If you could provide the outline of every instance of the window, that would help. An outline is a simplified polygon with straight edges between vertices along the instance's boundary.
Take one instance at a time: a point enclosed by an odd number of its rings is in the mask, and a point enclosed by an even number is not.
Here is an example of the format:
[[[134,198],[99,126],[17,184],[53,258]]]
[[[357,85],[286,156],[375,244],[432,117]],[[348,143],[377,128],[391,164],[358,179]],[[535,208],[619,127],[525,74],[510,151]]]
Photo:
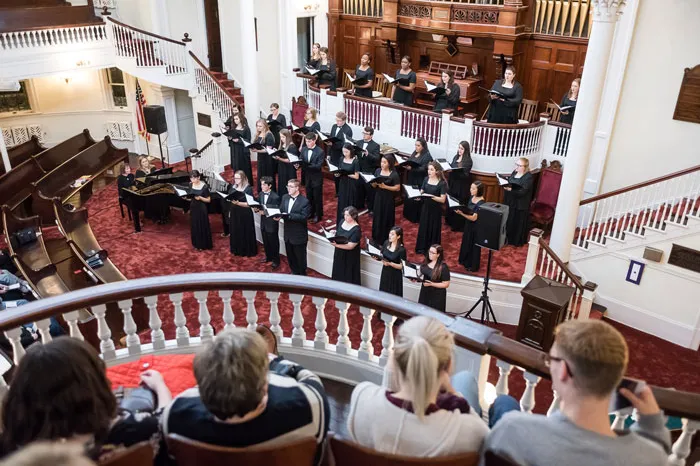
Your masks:
[[[107,69],[107,75],[109,86],[110,86],[113,103],[115,107],[127,107],[127,98],[124,77],[122,71],[115,67]]]
[[[21,111],[30,111],[31,107],[25,81],[20,81],[20,88],[18,91],[0,92],[0,113],[11,113]]]

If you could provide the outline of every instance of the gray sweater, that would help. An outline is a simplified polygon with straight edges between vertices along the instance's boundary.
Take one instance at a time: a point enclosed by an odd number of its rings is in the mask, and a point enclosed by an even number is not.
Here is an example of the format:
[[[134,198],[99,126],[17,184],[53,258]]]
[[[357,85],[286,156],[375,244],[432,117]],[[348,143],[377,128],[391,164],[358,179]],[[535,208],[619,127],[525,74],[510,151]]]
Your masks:
[[[508,457],[522,466],[558,466],[564,464],[568,466],[587,466],[594,465],[617,466],[661,466],[666,465],[671,444],[670,433],[666,428],[663,413],[654,415],[640,416],[630,431],[618,432],[618,437],[608,437],[580,428],[559,411],[549,417],[518,412],[509,412],[494,427],[486,439],[483,451],[489,450]]]

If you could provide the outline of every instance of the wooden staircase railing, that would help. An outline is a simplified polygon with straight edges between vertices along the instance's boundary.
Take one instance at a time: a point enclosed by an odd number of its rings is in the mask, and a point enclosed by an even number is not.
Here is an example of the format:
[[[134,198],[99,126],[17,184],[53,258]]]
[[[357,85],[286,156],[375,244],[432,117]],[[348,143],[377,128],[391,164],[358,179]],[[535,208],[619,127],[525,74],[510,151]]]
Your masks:
[[[222,122],[227,120],[232,114],[232,109],[236,101],[234,94],[230,92],[198,58],[191,50],[189,54],[195,62],[195,85],[199,93],[203,95],[205,99],[211,106],[213,111],[217,112],[219,118]]]

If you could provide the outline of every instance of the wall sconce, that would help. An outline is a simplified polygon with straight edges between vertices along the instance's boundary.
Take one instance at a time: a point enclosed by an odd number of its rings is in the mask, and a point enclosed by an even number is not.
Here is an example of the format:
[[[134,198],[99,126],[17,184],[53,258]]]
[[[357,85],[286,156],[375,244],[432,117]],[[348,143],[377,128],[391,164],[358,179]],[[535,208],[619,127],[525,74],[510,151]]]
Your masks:
[[[66,84],[69,84],[72,79],[72,77],[68,75],[64,75],[66,76],[63,76],[63,80],[64,80]]]

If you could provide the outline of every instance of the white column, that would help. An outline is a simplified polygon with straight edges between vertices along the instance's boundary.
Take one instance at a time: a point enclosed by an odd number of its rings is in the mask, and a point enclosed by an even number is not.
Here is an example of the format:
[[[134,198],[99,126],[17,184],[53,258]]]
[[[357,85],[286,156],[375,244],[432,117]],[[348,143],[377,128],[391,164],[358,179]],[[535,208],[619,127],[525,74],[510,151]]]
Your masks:
[[[179,135],[177,114],[175,100],[174,89],[161,86],[153,85],[152,88],[155,94],[159,96],[161,103],[164,107],[167,126],[167,134],[161,136],[161,141],[167,148],[167,154],[165,146],[163,150],[164,156],[169,164],[175,163],[184,160],[184,149],[180,142]],[[157,149],[158,139],[157,135],[151,135],[152,147],[155,145],[157,151],[150,154],[159,157],[161,151]]]
[[[243,85],[242,89],[245,101],[246,116],[252,129],[259,116],[258,85],[257,77],[258,73],[254,16],[253,8],[243,2],[239,2],[239,11],[241,42],[243,45],[241,49],[241,62],[245,64],[243,68]],[[262,20],[260,30],[262,33],[268,29],[264,27],[264,20]]]
[[[4,139],[0,133],[0,154],[5,170],[5,172],[9,172],[11,169],[11,165],[6,145],[4,141]]]
[[[297,20],[295,7],[292,0],[278,0],[278,21],[280,49],[280,67],[281,71],[280,90],[280,111],[284,113],[287,118],[288,122],[291,121],[291,98],[300,96],[295,92],[298,79],[292,69],[297,67],[298,60],[297,55],[296,39],[297,35]]]
[[[592,30],[588,45],[577,109],[573,122],[566,163],[564,168],[562,182],[553,225],[550,243],[553,249],[564,262],[568,261],[576,223],[582,192],[589,163],[590,152],[592,147],[605,80],[616,25],[626,0],[592,0],[593,14]]]

